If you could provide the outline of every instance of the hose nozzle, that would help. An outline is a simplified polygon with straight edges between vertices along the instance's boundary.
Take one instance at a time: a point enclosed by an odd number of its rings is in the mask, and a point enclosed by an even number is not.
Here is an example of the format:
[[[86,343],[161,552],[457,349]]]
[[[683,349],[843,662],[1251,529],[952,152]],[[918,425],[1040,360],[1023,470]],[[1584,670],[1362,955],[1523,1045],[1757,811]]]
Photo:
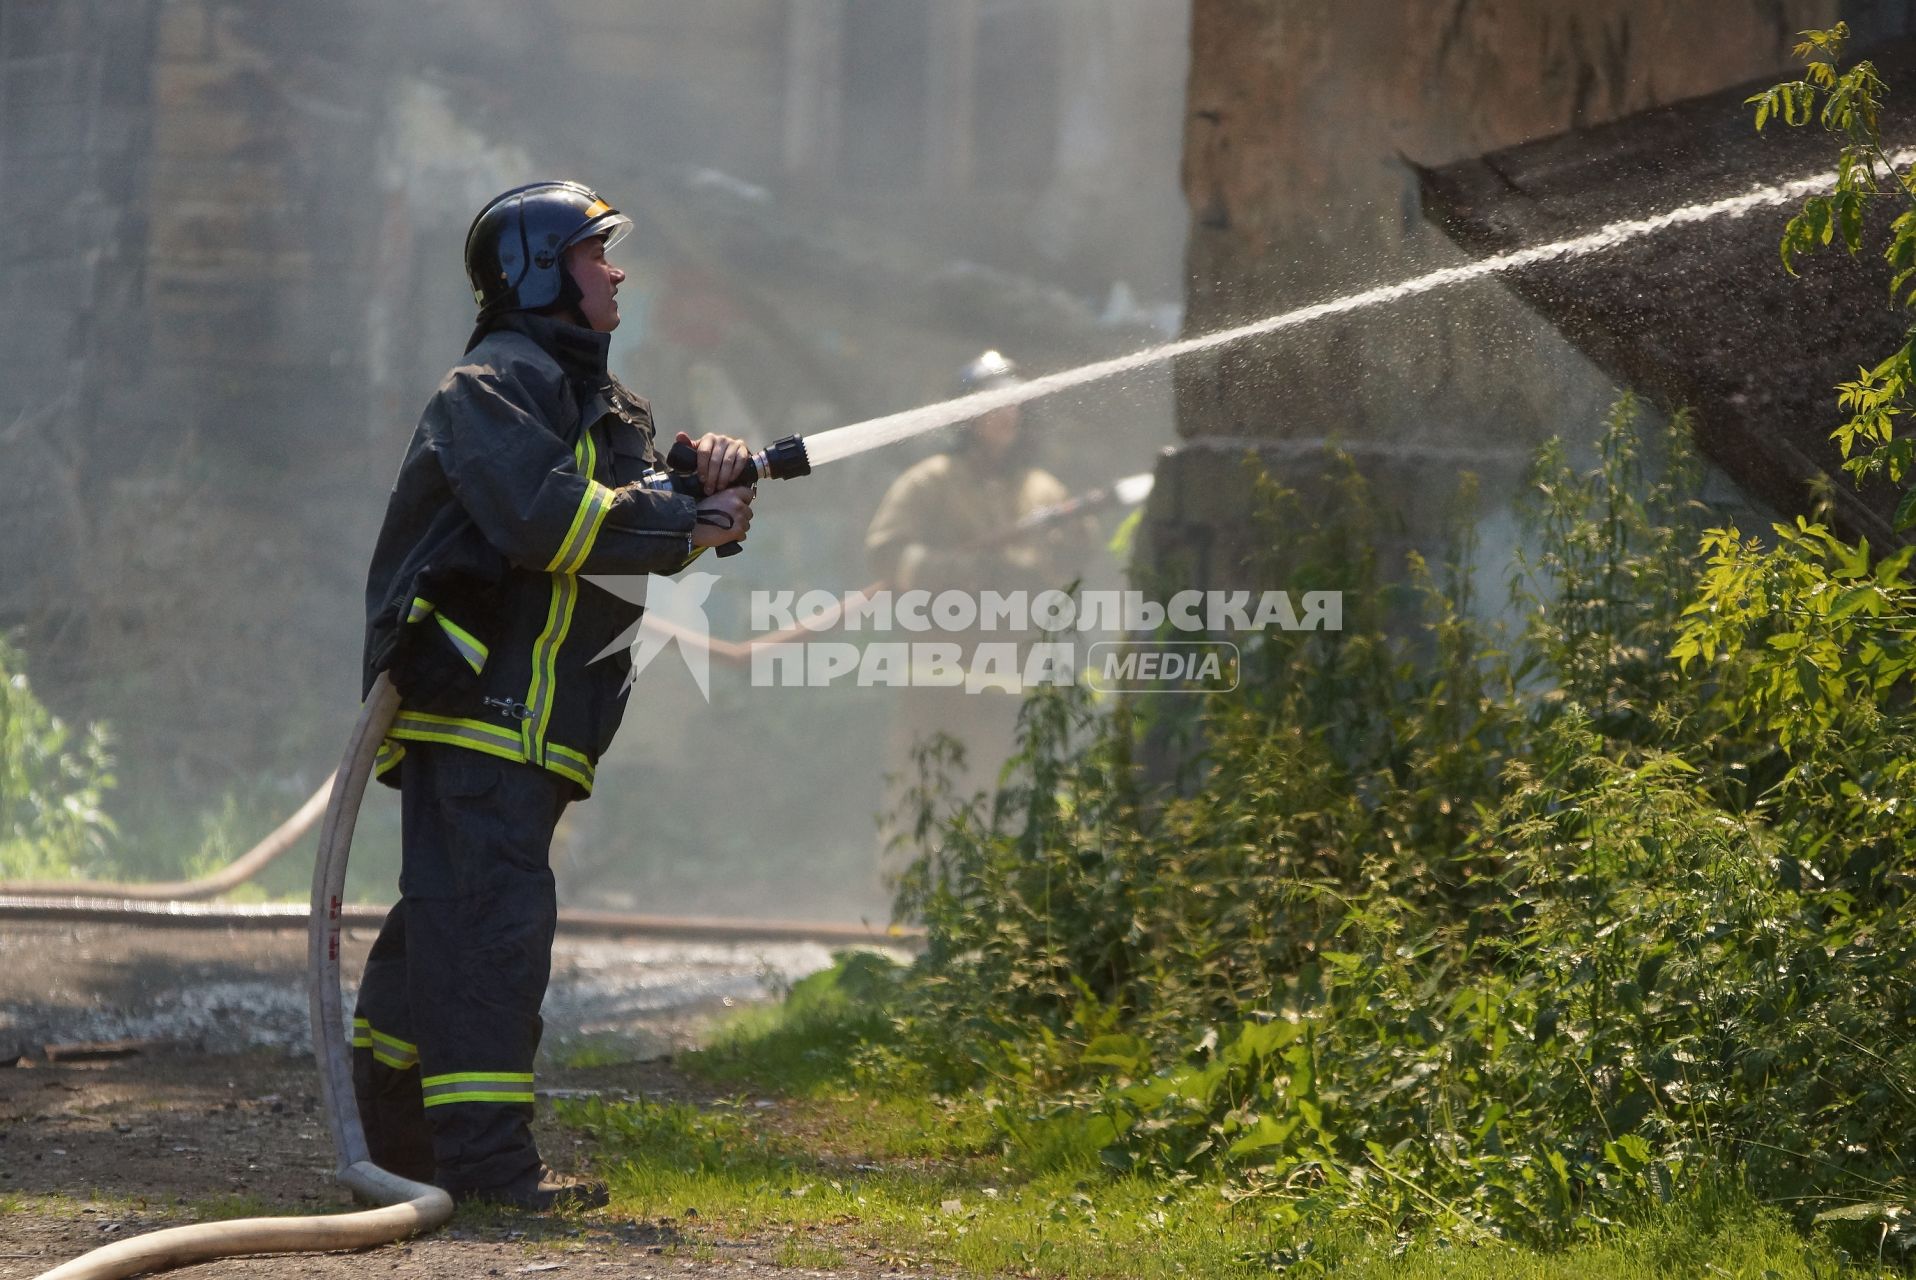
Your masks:
[[[802,437],[790,435],[777,440],[751,457],[751,466],[762,477],[777,479],[794,478],[810,474],[812,469],[808,453]]]
[[[801,437],[791,434],[752,454],[731,487],[752,485],[760,479],[785,479],[808,475],[812,468],[807,450]],[[659,484],[701,500],[707,496],[697,477],[698,456],[696,447],[683,441],[676,441],[666,455],[667,471],[646,477],[649,484],[655,475]],[[721,545],[716,551],[720,557],[729,557],[744,550],[738,541]]]
[[[733,487],[753,484],[762,479],[788,479],[811,474],[811,463],[802,438],[791,434],[750,455],[745,467],[733,482]],[[697,448],[684,442],[675,442],[667,454],[667,465],[674,473],[696,473],[698,462]]]

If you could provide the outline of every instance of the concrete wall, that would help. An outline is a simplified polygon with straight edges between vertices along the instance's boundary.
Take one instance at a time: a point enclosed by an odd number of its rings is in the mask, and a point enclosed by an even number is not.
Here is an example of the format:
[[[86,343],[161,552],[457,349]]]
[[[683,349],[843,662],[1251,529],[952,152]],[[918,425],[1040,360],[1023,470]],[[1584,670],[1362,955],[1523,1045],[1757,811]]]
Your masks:
[[[1196,0],[1182,179],[1190,213],[1186,333],[1194,335],[1467,259],[1421,218],[1411,164],[1432,165],[1589,125],[1791,67],[1795,32],[1849,16],[1863,41],[1904,27],[1907,5],[1842,6],[1831,0],[1602,0],[1578,5],[1477,0],[1424,4],[1306,0],[1276,5],[1240,0]],[[1528,310],[1493,283],[1468,286],[1181,361],[1177,374],[1178,435],[1197,444],[1165,467],[1153,509],[1159,547],[1170,557],[1228,577],[1239,559],[1237,519],[1207,512],[1242,512],[1243,450],[1289,441],[1279,470],[1308,487],[1317,471],[1301,442],[1330,436],[1360,446],[1412,544],[1430,545],[1434,517],[1457,469],[1429,451],[1460,450],[1481,474],[1493,510],[1509,497],[1530,451],[1549,434],[1588,440],[1615,389]],[[1642,213],[1680,202],[1680,191],[1644,190]]]
[[[0,7],[0,296],[7,300],[0,310],[0,542],[9,548],[0,575],[6,626],[33,619],[51,634],[67,634],[77,615],[71,600],[91,536],[87,496],[94,480],[85,465],[114,383],[140,377],[138,345],[123,340],[138,332],[146,231],[137,202],[147,174],[148,96],[159,4],[110,0],[81,4],[26,0]]]

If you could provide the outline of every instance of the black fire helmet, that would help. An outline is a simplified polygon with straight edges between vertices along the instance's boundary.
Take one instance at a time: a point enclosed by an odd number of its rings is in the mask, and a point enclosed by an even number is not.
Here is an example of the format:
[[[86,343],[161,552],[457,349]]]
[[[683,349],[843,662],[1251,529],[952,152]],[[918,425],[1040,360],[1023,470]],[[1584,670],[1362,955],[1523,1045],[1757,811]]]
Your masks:
[[[587,187],[570,181],[546,181],[522,185],[490,199],[471,224],[465,243],[465,262],[482,323],[508,311],[537,311],[562,301],[568,294],[569,278],[563,268],[563,254],[569,246],[590,237],[603,237],[609,249],[630,231],[632,222]]]

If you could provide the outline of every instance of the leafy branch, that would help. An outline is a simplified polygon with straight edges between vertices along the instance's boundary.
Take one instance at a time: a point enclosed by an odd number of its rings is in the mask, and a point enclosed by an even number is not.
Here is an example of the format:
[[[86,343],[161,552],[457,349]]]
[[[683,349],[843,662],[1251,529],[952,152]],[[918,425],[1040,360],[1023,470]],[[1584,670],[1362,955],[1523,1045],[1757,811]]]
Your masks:
[[[1907,153],[1890,154],[1884,147],[1880,129],[1881,109],[1887,90],[1872,63],[1863,59],[1844,69],[1840,60],[1850,32],[1845,22],[1828,29],[1805,31],[1794,53],[1805,61],[1804,75],[1750,96],[1759,133],[1773,119],[1795,128],[1814,122],[1843,138],[1832,192],[1809,197],[1786,225],[1779,244],[1783,266],[1794,276],[1798,258],[1838,242],[1854,257],[1864,249],[1867,211],[1885,199],[1900,210],[1891,222],[1883,255],[1891,268],[1890,299],[1904,308],[1916,305],[1916,176]],[[1916,470],[1916,441],[1897,437],[1896,420],[1916,400],[1916,329],[1911,329],[1899,350],[1875,366],[1859,368],[1857,379],[1838,384],[1838,404],[1851,416],[1831,434],[1845,456],[1844,468],[1858,479],[1881,473],[1898,485]],[[1894,523],[1899,532],[1916,524],[1916,490],[1900,501]]]

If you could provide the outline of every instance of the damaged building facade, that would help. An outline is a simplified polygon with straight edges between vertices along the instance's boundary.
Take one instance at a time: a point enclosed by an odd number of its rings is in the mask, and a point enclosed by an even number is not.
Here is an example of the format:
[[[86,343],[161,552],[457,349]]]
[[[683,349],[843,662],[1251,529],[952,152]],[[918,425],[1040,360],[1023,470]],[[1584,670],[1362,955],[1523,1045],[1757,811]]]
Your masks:
[[[1427,5],[1195,1],[1183,173],[1190,213],[1186,333],[1197,334],[1628,217],[1643,217],[1700,197],[1834,166],[1834,145],[1818,137],[1754,139],[1749,110],[1730,88],[1790,74],[1798,31],[1848,20],[1860,48],[1909,30],[1911,6],[1806,0],[1611,0],[1575,6],[1459,0]],[[1637,331],[1641,347],[1661,340],[1656,325],[1711,325],[1709,314],[1643,316],[1624,307],[1581,327],[1505,277],[1458,287],[1180,361],[1176,381],[1179,451],[1162,466],[1150,518],[1157,558],[1168,570],[1226,582],[1243,573],[1251,455],[1291,489],[1328,492],[1328,450],[1347,451],[1396,525],[1403,547],[1433,548],[1464,470],[1481,479],[1486,557],[1499,572],[1517,537],[1508,508],[1535,448],[1552,434],[1588,446],[1620,386],[1673,406],[1724,392],[1707,377],[1657,378],[1592,341],[1597,331]],[[1565,297],[1608,270],[1622,291],[1696,290],[1713,271],[1720,282],[1697,298],[1702,309],[1732,296],[1721,275],[1730,271],[1771,306],[1789,306],[1774,248],[1787,212],[1779,209],[1698,235],[1712,255],[1734,238],[1736,253],[1701,261],[1687,276],[1655,258],[1589,260],[1584,281],[1558,281]],[[1453,200],[1429,202],[1419,174],[1475,167],[1478,214],[1498,181],[1478,158],[1535,143],[1530,177],[1557,183],[1549,216],[1532,216],[1511,236],[1436,225],[1465,212]],[[1711,477],[1716,498],[1791,507],[1802,488]],[[1831,376],[1801,406],[1823,414],[1802,429],[1818,439],[1836,424]],[[1722,97],[1673,126],[1656,109],[1712,95]],[[1693,160],[1735,142],[1734,156],[1696,183]],[[1623,153],[1636,161],[1607,172],[1601,159]],[[1645,139],[1637,121],[1662,120]]]

